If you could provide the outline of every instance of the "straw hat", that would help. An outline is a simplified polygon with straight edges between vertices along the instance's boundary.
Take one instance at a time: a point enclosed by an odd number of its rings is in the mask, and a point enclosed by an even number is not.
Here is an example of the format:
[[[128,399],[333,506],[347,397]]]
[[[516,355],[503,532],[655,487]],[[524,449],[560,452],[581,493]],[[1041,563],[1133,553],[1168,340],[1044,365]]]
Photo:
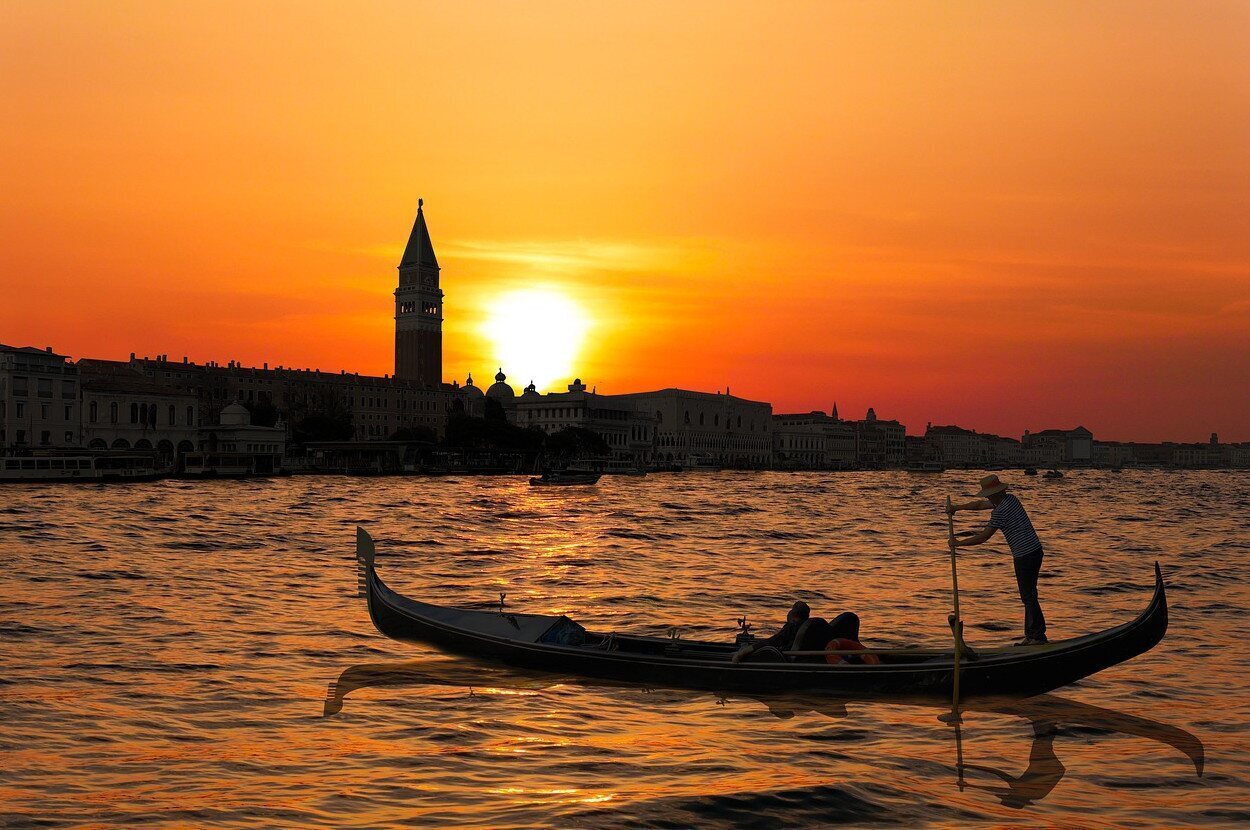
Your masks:
[[[983,498],[1000,493],[1004,492],[1008,489],[1008,485],[1000,481],[999,476],[992,474],[980,479],[981,490],[974,496],[978,498]]]

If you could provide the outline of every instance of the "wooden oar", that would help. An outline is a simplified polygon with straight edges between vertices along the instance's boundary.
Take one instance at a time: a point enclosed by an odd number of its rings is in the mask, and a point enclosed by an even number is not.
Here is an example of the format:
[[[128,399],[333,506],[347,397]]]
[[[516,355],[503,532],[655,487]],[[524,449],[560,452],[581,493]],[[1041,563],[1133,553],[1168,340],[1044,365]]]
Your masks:
[[[950,717],[950,721],[957,724],[960,719],[958,708],[960,677],[960,663],[963,625],[960,613],[956,558],[956,548],[950,497],[948,494],[946,502],[948,521],[948,536],[951,561],[953,601],[953,614],[948,618],[952,631],[954,642],[954,666],[952,690],[952,711]]]

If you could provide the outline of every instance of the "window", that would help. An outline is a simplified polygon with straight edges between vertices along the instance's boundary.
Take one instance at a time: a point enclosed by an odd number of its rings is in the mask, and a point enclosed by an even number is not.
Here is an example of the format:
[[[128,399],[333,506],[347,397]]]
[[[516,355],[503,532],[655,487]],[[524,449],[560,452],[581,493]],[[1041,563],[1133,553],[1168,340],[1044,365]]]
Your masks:
[[[704,413],[700,413],[699,416],[699,424],[700,426],[704,425],[705,421]]]
[[[20,444],[25,443],[25,430],[16,430],[16,443]]]
[[[64,405],[64,419],[68,421],[73,419],[73,405]]]
[[[49,404],[40,404],[40,416],[41,420],[48,420],[50,416],[49,413]]]
[[[29,392],[28,383],[28,377],[13,377],[13,394],[16,396],[28,396]]]
[[[41,431],[40,444],[47,445],[51,443],[50,438],[50,431]]]
[[[61,395],[62,399],[75,399],[76,397],[75,383],[72,381],[62,381],[62,390]]]
[[[98,402],[93,400],[89,405],[89,421],[92,423],[96,423],[98,419]]]
[[[119,404],[113,401],[110,405],[110,422],[114,424],[119,423]]]
[[[168,424],[171,426],[175,425],[176,421],[176,409],[175,405],[171,404],[168,407]]]
[[[64,441],[66,445],[70,445],[74,443],[74,439],[73,432],[67,430],[64,434]]]
[[[52,381],[48,378],[37,378],[38,396],[40,397],[51,398],[53,394],[52,391]]]
[[[195,421],[194,414],[194,406],[186,406],[186,424],[189,426],[193,426]]]
[[[139,408],[137,403],[132,402],[130,406],[130,422],[134,424],[139,422]]]

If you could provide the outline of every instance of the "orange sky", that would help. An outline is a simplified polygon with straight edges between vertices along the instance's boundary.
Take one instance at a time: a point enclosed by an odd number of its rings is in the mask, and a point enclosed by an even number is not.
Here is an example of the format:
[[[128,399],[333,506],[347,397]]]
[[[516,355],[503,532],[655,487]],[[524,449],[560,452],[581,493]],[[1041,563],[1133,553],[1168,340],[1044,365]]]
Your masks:
[[[1250,440],[1250,3],[440,3],[0,3],[0,7],[0,275],[0,341],[101,358],[145,354],[381,372],[391,371],[394,265],[423,196],[446,290],[445,377],[492,374],[498,359],[520,387],[528,369],[505,364],[478,332],[491,298],[521,285],[565,290],[586,308],[593,324],[579,374],[605,392],[678,384],[772,401],[778,412],[838,406],[858,418],[869,405],[920,433],[927,420],[1007,433],[1082,423],[1102,438]]]

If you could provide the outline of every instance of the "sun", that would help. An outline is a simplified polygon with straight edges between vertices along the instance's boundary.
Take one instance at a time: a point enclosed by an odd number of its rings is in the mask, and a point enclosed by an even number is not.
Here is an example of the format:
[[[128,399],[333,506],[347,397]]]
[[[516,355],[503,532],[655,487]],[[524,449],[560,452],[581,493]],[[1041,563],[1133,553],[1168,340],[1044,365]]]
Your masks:
[[[573,377],[592,323],[585,310],[568,295],[555,288],[535,288],[513,291],[499,296],[489,304],[488,316],[481,328],[482,334],[492,343],[492,361],[522,384],[533,381],[540,390],[548,388],[553,382]]]

